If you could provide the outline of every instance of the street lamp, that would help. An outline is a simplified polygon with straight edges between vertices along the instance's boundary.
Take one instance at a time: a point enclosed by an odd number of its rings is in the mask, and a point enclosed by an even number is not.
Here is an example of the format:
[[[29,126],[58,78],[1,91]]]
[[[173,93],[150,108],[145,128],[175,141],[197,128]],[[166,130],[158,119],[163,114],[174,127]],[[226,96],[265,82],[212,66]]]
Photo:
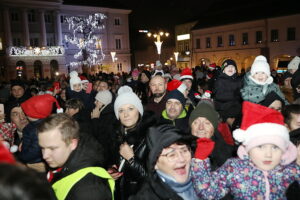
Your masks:
[[[148,32],[147,35],[149,37],[153,37],[157,40],[155,41],[154,42],[156,46],[159,59],[160,61],[161,48],[163,41],[161,41],[161,37],[167,37],[170,35],[168,34],[170,33],[161,31],[158,33],[154,33]]]

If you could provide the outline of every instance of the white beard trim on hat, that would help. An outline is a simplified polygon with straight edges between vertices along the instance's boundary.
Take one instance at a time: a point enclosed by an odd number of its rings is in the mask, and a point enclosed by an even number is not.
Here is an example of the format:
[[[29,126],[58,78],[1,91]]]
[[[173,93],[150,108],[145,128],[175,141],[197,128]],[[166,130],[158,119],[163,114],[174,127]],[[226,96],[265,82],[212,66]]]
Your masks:
[[[273,136],[277,136],[281,138],[284,142],[286,145],[286,149],[288,146],[290,141],[289,136],[289,132],[287,128],[283,125],[282,125],[275,123],[258,123],[260,124],[255,124],[249,127],[247,130],[237,129],[233,131],[233,135],[234,139],[246,146],[253,140],[257,140],[257,143],[260,143],[259,140],[260,137]],[[272,141],[270,140],[269,144],[272,144]]]

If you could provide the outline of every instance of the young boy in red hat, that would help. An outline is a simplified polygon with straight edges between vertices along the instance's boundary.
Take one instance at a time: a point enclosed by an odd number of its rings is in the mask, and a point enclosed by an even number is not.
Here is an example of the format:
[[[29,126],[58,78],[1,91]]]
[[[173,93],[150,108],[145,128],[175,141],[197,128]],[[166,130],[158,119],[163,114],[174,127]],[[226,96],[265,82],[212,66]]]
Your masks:
[[[19,147],[19,151],[17,155],[18,160],[39,171],[44,171],[42,160],[42,155],[41,150],[38,144],[37,132],[37,128],[40,123],[52,113],[53,107],[53,103],[56,103],[57,112],[63,112],[59,105],[57,101],[54,97],[49,94],[43,94],[45,95],[40,95],[32,97],[26,101],[21,104],[21,108],[22,108],[27,117],[30,122],[23,130],[23,141]]]

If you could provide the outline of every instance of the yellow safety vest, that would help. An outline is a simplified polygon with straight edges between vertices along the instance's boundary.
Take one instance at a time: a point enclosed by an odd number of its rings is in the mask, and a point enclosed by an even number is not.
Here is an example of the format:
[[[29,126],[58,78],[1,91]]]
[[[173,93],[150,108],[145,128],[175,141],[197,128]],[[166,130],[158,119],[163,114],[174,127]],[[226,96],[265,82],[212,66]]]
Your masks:
[[[52,187],[58,200],[64,200],[67,196],[72,187],[79,181],[89,173],[91,173],[102,178],[107,179],[112,193],[112,199],[114,199],[114,193],[115,183],[114,179],[110,176],[106,170],[100,167],[88,167],[81,169],[67,176],[56,182],[52,185]]]

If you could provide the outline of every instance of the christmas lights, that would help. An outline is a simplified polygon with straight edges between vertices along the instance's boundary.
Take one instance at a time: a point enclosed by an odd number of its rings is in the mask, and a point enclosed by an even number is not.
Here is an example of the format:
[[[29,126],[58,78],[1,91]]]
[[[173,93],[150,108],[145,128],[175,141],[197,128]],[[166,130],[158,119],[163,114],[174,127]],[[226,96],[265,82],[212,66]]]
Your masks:
[[[91,67],[91,66],[100,64],[104,57],[105,56],[102,50],[101,40],[96,34],[96,32],[105,28],[104,23],[104,19],[106,19],[105,15],[101,13],[96,13],[87,17],[76,17],[74,16],[66,18],[66,21],[69,25],[69,30],[72,30],[72,35],[65,35],[65,42],[68,42],[76,46],[80,50],[73,56],[78,61],[74,62],[71,62],[70,65],[73,66],[83,65]]]
[[[14,46],[9,48],[9,55],[12,56],[60,56],[64,55],[65,51],[63,47],[61,46],[41,47],[43,48],[37,47],[16,47]]]

